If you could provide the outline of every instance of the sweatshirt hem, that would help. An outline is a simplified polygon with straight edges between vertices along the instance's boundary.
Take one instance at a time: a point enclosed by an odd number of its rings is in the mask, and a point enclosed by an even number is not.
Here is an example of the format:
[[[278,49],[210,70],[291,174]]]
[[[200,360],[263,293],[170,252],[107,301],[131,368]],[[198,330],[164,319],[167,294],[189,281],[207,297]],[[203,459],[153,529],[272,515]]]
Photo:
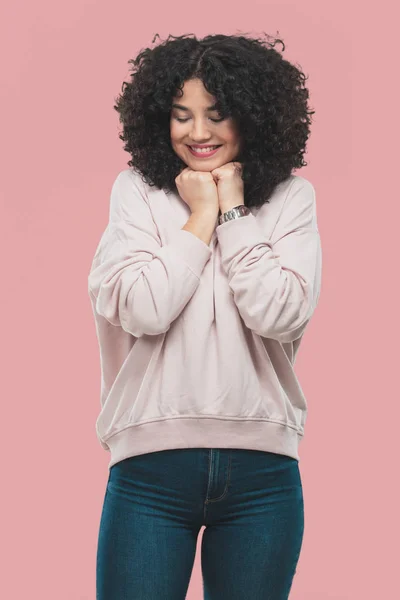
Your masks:
[[[210,417],[202,417],[187,418],[179,418],[167,419],[129,426],[106,438],[102,438],[96,433],[102,447],[111,453],[111,459],[108,466],[109,469],[119,461],[138,455],[165,450],[184,448],[229,448],[258,450],[283,454],[299,460],[298,446],[304,434],[291,425],[267,420],[237,420],[221,419]]]

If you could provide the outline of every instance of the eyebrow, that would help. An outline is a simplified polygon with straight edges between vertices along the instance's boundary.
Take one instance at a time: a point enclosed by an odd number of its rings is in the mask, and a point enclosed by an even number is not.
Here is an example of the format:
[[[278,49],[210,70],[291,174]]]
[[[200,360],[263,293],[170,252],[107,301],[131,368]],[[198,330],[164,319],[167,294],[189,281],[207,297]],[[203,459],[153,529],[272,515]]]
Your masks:
[[[173,105],[172,103],[172,108],[176,108],[185,111],[189,111],[190,109],[180,104],[178,104],[174,103]],[[216,104],[213,105],[206,108],[206,111],[211,111],[216,110]]]

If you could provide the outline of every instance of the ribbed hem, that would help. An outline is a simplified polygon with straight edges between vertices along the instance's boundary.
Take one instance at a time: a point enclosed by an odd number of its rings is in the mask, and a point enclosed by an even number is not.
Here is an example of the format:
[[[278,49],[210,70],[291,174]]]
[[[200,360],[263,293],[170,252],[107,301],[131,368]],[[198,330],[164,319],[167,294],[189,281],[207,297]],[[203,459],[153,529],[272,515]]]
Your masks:
[[[101,446],[105,448],[104,441],[108,445],[111,456],[109,468],[123,459],[137,455],[163,450],[183,448],[234,448],[267,451],[287,455],[299,460],[298,446],[303,436],[296,428],[276,422],[263,420],[237,420],[209,417],[177,417],[145,423],[141,425],[132,425],[101,441]]]

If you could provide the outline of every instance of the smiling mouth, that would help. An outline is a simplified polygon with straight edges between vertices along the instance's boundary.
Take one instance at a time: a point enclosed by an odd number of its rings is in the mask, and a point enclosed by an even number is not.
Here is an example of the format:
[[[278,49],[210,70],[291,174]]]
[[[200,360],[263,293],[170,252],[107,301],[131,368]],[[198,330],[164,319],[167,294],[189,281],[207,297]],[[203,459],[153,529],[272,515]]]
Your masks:
[[[200,149],[187,145],[188,148],[191,153],[195,155],[201,157],[199,156],[207,157],[212,155],[215,154],[222,145],[217,145],[206,147],[208,148]]]

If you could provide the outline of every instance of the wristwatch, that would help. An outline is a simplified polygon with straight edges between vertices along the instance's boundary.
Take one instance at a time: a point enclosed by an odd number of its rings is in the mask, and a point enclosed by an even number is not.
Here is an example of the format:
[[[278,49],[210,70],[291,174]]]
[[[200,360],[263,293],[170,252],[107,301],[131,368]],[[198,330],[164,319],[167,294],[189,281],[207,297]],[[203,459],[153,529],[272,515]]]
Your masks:
[[[219,216],[218,223],[220,225],[225,222],[229,220],[236,219],[250,214],[250,209],[246,206],[242,204],[242,205],[237,206],[224,213]]]

